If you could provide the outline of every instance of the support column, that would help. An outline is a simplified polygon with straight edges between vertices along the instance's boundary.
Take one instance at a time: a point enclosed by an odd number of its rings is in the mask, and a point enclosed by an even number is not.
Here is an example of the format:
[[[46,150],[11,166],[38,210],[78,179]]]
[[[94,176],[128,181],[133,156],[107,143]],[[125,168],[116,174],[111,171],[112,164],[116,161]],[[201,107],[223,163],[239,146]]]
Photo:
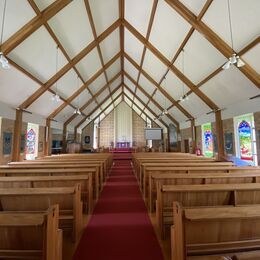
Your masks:
[[[67,124],[64,124],[63,127],[63,131],[62,146],[62,153],[66,153],[66,150],[67,146],[66,148],[67,142]]]
[[[51,129],[50,125],[51,123],[50,119],[46,119],[45,135],[45,139],[44,154],[46,156],[50,155],[50,135]]]
[[[196,132],[195,121],[193,118],[191,121],[191,130],[192,146],[192,153],[195,154],[196,142]]]
[[[12,155],[12,160],[13,162],[17,162],[20,161],[20,150],[21,140],[22,122],[22,116],[23,112],[24,111],[16,109],[16,118],[14,128],[13,148]]]
[[[223,126],[221,114],[221,111],[217,111],[215,112],[216,130],[217,143],[218,151],[218,160],[222,160],[222,159],[224,155],[224,141]]]

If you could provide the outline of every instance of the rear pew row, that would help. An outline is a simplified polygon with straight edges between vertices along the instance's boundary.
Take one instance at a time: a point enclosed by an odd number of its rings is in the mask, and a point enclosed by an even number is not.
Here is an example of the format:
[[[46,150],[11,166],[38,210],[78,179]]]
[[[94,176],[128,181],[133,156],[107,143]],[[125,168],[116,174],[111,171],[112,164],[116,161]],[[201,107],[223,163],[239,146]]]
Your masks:
[[[62,260],[62,230],[58,229],[59,221],[59,205],[54,205],[49,207],[46,212],[31,214],[20,212],[11,212],[13,213],[0,212],[0,259],[28,259],[57,260]]]
[[[203,258],[199,257],[195,257],[194,259],[228,259],[213,256],[217,254],[225,254],[234,257],[242,251],[260,250],[260,206],[252,206],[242,207],[238,206],[230,208],[223,207],[203,208],[198,208],[186,209],[181,206],[179,202],[173,202],[173,208],[174,224],[171,228],[171,240],[172,260],[180,260],[192,259],[194,258],[188,256],[203,256]],[[259,252],[256,251],[250,254],[254,260],[260,259]],[[235,258],[228,258],[229,259],[240,259],[237,257]]]

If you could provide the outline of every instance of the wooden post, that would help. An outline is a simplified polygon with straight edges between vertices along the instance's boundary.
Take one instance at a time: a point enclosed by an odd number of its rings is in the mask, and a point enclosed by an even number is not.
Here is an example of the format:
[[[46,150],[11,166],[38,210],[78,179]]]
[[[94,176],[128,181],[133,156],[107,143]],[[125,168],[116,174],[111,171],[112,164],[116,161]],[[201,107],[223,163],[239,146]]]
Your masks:
[[[50,134],[51,130],[50,123],[50,119],[46,119],[45,135],[45,139],[44,154],[46,156],[50,155],[50,149],[49,151],[50,147]]]
[[[21,140],[22,122],[22,115],[23,111],[19,109],[17,109],[16,112],[16,118],[14,128],[14,133],[13,146],[12,157],[12,161],[15,162],[20,161],[20,150]]]
[[[66,148],[67,140],[67,124],[64,124],[63,127],[63,131],[62,146],[62,152],[65,153],[66,153],[66,150],[67,146]]]
[[[215,112],[216,130],[217,143],[218,151],[218,160],[222,160],[222,159],[224,155],[224,148],[223,127],[221,115],[221,111],[217,111]]]
[[[191,121],[191,130],[192,146],[192,153],[195,154],[196,142],[196,132],[195,121],[193,118]]]

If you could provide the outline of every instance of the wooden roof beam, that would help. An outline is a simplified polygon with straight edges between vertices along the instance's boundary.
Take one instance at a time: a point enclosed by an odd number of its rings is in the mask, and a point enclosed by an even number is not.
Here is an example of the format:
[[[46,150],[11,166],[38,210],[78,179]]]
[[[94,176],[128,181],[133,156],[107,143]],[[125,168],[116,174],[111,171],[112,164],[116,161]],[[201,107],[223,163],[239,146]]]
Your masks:
[[[31,20],[26,24],[19,30],[3,43],[0,47],[1,51],[6,55],[10,52],[27,38],[34,32],[38,29],[46,22],[53,17],[60,11],[69,4],[73,0],[56,0],[56,1],[43,10],[40,15],[38,15]]]
[[[134,93],[125,83],[125,87],[135,98],[137,100],[144,106],[145,106],[145,103],[135,94],[137,93]],[[157,116],[148,106],[147,109],[154,117],[158,117]],[[160,121],[167,129],[168,127],[168,126],[161,118]],[[153,122],[155,120],[153,120],[148,116]],[[143,113],[147,115],[145,112],[141,112]]]
[[[57,81],[67,72],[82,59],[101,42],[110,34],[120,25],[120,20],[118,20],[114,23],[99,36],[98,35],[98,39],[93,41],[77,55],[72,59],[70,63],[67,64],[61,69],[50,79],[40,88],[36,91],[19,106],[19,108],[24,109],[28,107],[36,100],[46,91]]]
[[[172,72],[183,82],[208,106],[213,110],[215,110],[219,109],[217,105],[202,92],[202,91],[198,89],[196,85],[191,82],[180,70],[176,67],[161,53],[148,41],[130,24],[125,20],[124,19],[124,24],[129,31],[153,53],[160,61],[168,67],[169,67]]]
[[[101,105],[96,106],[92,111],[79,122],[76,126],[76,128],[77,128],[84,123],[87,118],[93,114],[96,110],[100,108],[105,101],[110,97],[110,94],[108,95],[102,100]],[[121,83],[117,88],[112,91],[112,96],[119,88],[120,90],[121,85]],[[120,95],[123,93],[121,92],[119,95]],[[112,104],[114,101],[111,102],[111,103]],[[93,121],[92,119],[91,121]]]
[[[105,66],[98,71],[86,82],[76,91],[67,99],[67,103],[69,103],[71,102],[87,88],[93,82],[108,68],[121,56],[121,52],[120,52],[114,56],[109,62],[105,64]],[[53,118],[67,106],[67,105],[68,104],[64,103],[61,105],[54,111],[47,117],[49,118]]]
[[[120,47],[121,53],[124,53],[124,26],[122,24],[123,19],[124,21],[125,13],[125,0],[118,0],[119,2],[119,15],[121,23],[120,28]],[[123,85],[124,81],[123,73],[124,69],[124,58],[122,54],[121,56],[121,82]]]
[[[143,92],[143,93],[148,99],[150,98],[153,103],[159,108],[159,110],[163,111],[164,110],[158,102],[151,97],[151,95],[150,95],[145,91],[143,87],[142,87],[138,84],[137,83],[128,73],[124,72],[125,76],[142,92]],[[170,114],[165,115],[173,122],[175,123],[173,124],[179,125],[179,122],[173,118]]]
[[[104,84],[106,85],[102,87],[94,96],[96,98],[107,89],[108,85],[108,84]],[[93,99],[89,99],[84,105],[80,107],[81,112],[82,111],[88,107],[88,105],[90,105],[93,101]],[[67,125],[72,121],[78,116],[78,114],[74,114],[63,124],[66,125]],[[121,72],[117,73],[109,82],[109,84],[111,84],[120,76],[121,76]]]
[[[129,62],[138,70],[161,92],[168,100],[172,102],[172,104],[176,105],[177,108],[188,118],[194,118],[191,114],[182,107],[178,102],[167,93],[167,91],[162,88],[148,73],[139,66],[138,65],[128,54],[124,53],[124,55]]]
[[[202,21],[198,21],[196,16],[187,8],[179,1],[175,0],[165,0],[169,5],[188,22],[202,35],[217,49],[227,58],[231,57],[233,53],[236,53],[233,49]],[[253,82],[256,87],[260,88],[260,76],[252,67],[247,64],[243,66],[238,68],[251,82]]]

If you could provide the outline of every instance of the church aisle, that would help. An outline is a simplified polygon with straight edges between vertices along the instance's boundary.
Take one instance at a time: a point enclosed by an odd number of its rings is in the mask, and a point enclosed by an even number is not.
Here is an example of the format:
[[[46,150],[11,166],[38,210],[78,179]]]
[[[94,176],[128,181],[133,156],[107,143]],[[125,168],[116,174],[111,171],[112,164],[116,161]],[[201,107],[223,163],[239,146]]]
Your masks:
[[[136,179],[133,174],[131,166],[131,160],[115,160],[113,168],[102,193],[87,227],[84,232],[73,259],[76,260],[86,259],[97,260],[142,260],[146,259],[153,260],[159,260],[163,259],[162,253],[140,192]]]

